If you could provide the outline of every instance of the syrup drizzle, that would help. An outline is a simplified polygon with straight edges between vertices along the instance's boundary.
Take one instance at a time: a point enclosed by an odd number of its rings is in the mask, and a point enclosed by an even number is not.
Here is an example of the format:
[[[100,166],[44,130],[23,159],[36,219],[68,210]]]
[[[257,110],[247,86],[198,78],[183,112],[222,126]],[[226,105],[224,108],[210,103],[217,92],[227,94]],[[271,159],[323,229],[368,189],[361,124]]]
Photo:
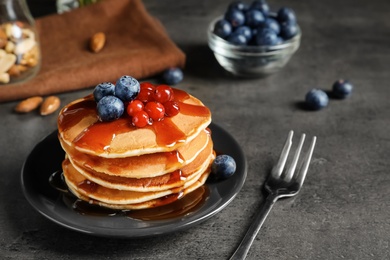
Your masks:
[[[97,203],[92,200],[88,203],[77,198],[70,193],[68,189],[64,190],[65,185],[61,172],[55,172],[49,179],[50,184],[62,193],[64,198],[64,202],[78,212],[82,214],[111,216],[121,214],[132,218],[136,218],[146,220],[171,218],[188,214],[199,207],[205,201],[208,196],[208,192],[205,185],[184,196],[180,189],[172,189],[173,194],[161,198],[156,201],[155,207],[147,210],[125,211],[120,211],[103,208],[95,205]],[[98,153],[109,152],[111,143],[119,134],[136,130],[137,128],[132,125],[129,116],[124,116],[111,122],[102,122],[98,119],[95,102],[91,94],[79,102],[71,105],[62,111],[58,119],[58,127],[60,132],[65,131],[75,126],[83,119],[88,117],[95,122],[82,131],[73,141],[72,146],[77,146],[93,150]],[[170,117],[165,117],[164,119],[146,127],[156,133],[156,141],[159,146],[172,146],[179,142],[185,142],[186,136],[173,122]],[[206,117],[210,116],[210,112],[208,108],[204,106],[184,103],[184,101],[190,98],[190,95],[184,91],[173,88],[175,100],[179,103],[180,114],[202,117]],[[177,151],[166,154],[167,160],[167,168],[183,162],[183,158]],[[95,192],[99,185],[88,180],[78,184],[78,187],[89,193]],[[168,183],[177,181],[185,178],[180,170],[170,173]],[[94,165],[90,165],[92,170]],[[74,202],[69,204],[69,200]],[[163,214],[160,212],[170,212]]]
[[[60,114],[58,121],[58,127],[60,132],[67,130],[79,123],[84,117],[90,117],[97,121],[83,130],[73,141],[73,145],[84,148],[93,150],[98,153],[109,152],[111,143],[117,135],[138,129],[131,124],[131,119],[127,116],[123,116],[116,120],[109,122],[102,122],[98,120],[96,109],[96,103],[91,94],[81,101],[71,105],[65,109]],[[173,122],[170,117],[165,117],[163,120],[155,122],[151,125],[144,127],[155,132],[156,136],[156,141],[159,146],[165,146],[169,147],[174,145],[179,142],[185,142],[186,136]],[[175,100],[179,103],[180,113],[192,116],[206,117],[210,115],[209,109],[204,106],[184,103],[184,101],[190,98],[190,95],[184,91],[173,88]]]
[[[102,152],[109,151],[111,143],[117,135],[127,132],[134,131],[136,128],[129,123],[131,121],[127,118],[120,118],[110,122],[103,122],[98,121],[87,128],[77,136],[73,142],[76,146],[86,148],[92,149],[95,151]]]
[[[118,176],[108,175],[100,173],[94,172],[90,172],[90,174],[100,179],[112,184],[125,185],[129,184],[130,186],[145,187],[167,185],[181,181],[187,180],[187,177],[182,174],[184,173],[180,170],[175,171],[171,172],[161,176],[155,177],[136,179],[138,178],[130,178]],[[83,182],[78,185],[78,187],[89,193],[95,192],[97,190],[98,186],[89,180],[87,184]]]
[[[73,104],[63,110],[60,114],[58,118],[58,127],[61,132],[65,131],[71,128],[76,125],[84,118],[90,116],[95,116],[97,121],[98,120],[96,110],[96,103],[93,99],[92,96],[88,96],[83,99],[83,101]]]
[[[182,193],[171,194],[163,197],[158,200],[157,201],[153,208],[136,210],[117,210],[99,206],[93,199],[87,202],[77,198],[68,189],[64,181],[62,171],[55,171],[49,178],[49,182],[51,186],[61,192],[62,200],[66,206],[82,215],[97,216],[107,217],[120,216],[147,221],[154,220],[172,219],[175,218],[182,217],[197,211],[202,206],[209,196],[209,189],[204,185],[184,196]],[[86,181],[83,185],[88,186],[88,189],[95,189],[93,182],[87,184]]]
[[[134,160],[129,160],[129,158],[117,158],[103,159],[97,156],[82,154],[76,150],[72,150],[73,159],[77,162],[82,162],[83,167],[91,171],[97,168],[102,166],[107,168],[108,170],[116,175],[120,175],[123,169],[127,168],[130,165],[134,163]],[[162,152],[158,154],[158,159],[165,162],[165,170],[167,170],[180,167],[185,161],[184,156],[177,150],[169,152]],[[152,155],[143,155],[146,156],[151,156],[151,159],[156,158],[153,153]]]

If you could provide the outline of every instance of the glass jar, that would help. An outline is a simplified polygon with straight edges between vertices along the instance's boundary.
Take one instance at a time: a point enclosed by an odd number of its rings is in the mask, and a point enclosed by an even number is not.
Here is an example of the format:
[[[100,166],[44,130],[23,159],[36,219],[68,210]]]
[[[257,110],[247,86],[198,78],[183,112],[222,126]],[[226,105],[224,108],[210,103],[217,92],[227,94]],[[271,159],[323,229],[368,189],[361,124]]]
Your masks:
[[[77,8],[85,6],[91,4],[97,3],[100,0],[57,0],[56,3],[57,11],[58,13],[62,13],[70,11]]]
[[[57,0],[56,3],[57,11],[58,13],[62,13],[70,11],[79,7],[79,1],[77,0]]]
[[[35,28],[35,22],[29,10],[25,0],[0,0],[0,84],[11,84],[25,81],[35,76],[39,69],[40,68],[41,56],[39,45],[38,35]]]

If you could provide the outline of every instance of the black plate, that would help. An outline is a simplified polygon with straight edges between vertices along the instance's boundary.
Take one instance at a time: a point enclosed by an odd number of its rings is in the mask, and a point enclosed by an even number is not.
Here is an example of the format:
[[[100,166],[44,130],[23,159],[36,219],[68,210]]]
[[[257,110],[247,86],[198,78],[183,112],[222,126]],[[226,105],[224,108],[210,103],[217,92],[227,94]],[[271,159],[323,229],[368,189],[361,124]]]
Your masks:
[[[234,198],[243,186],[247,173],[247,164],[243,151],[239,145],[231,135],[218,125],[212,123],[210,126],[214,143],[214,148],[217,152],[230,155],[235,159],[237,166],[235,174],[228,179],[220,181],[209,181],[205,184],[210,194],[200,207],[190,214],[174,218],[159,220],[153,220],[147,221],[121,216],[98,216],[81,214],[70,208],[63,202],[61,193],[52,187],[49,183],[49,178],[53,172],[61,169],[61,164],[64,158],[65,154],[60,145],[57,136],[57,130],[49,135],[37,144],[25,161],[21,174],[21,182],[23,191],[25,196],[29,202],[36,210],[49,219],[62,226],[80,232],[101,236],[134,238],[139,237],[146,237],[168,233],[191,227],[213,216],[227,206]]]

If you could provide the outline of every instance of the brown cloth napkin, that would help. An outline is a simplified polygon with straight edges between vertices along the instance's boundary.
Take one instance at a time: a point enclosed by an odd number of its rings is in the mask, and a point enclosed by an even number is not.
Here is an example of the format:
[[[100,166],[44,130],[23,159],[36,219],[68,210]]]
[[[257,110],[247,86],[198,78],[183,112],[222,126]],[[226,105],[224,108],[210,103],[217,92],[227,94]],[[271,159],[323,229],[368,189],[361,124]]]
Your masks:
[[[39,33],[42,56],[42,62],[40,72],[32,79],[24,83],[0,86],[0,102],[21,99],[37,95],[46,95],[77,90],[94,86],[101,82],[109,81],[114,83],[121,75],[130,75],[138,79],[149,77],[158,74],[170,67],[183,67],[185,63],[185,55],[170,39],[160,22],[149,14],[140,0],[106,0],[101,2],[66,13],[59,15],[51,15],[36,20],[37,29]],[[88,45],[90,37],[97,32],[104,32],[106,36],[106,45],[100,53],[94,53],[89,50]]]

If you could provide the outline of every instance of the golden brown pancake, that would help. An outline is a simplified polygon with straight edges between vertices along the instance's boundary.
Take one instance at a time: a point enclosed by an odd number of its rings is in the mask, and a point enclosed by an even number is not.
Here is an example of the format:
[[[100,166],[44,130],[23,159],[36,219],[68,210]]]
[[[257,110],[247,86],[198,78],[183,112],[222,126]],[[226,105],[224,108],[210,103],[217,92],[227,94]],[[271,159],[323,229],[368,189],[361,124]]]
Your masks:
[[[180,113],[171,117],[166,117],[142,128],[133,127],[130,116],[124,115],[116,120],[108,122],[102,122],[98,119],[96,103],[91,95],[73,102],[64,107],[60,112],[58,119],[58,137],[66,155],[62,165],[64,179],[70,191],[79,198],[85,201],[105,207],[116,209],[141,209],[157,207],[172,202],[193,191],[204,184],[210,172],[210,166],[215,157],[210,132],[207,128],[211,121],[211,115],[209,109],[203,105],[201,101],[181,90],[174,89],[174,100],[179,103]]]
[[[178,148],[176,151],[166,152],[121,158],[105,158],[82,153],[66,144],[60,140],[63,148],[66,152],[72,163],[88,170],[118,176],[136,178],[155,177],[177,170],[192,162],[198,155],[211,141],[210,131],[204,130],[193,140],[187,144]]]
[[[210,172],[210,164],[214,158],[213,154],[204,164],[204,166],[197,172],[195,177],[188,181],[182,186],[170,189],[159,191],[144,192],[128,191],[107,188],[91,181],[87,179],[76,170],[68,160],[64,160],[63,167],[64,178],[71,192],[80,198],[87,201],[91,200],[110,205],[112,205],[111,208],[117,208],[128,209],[130,205],[144,203],[175,193],[187,193],[204,184],[205,181]]]
[[[81,194],[74,190],[72,186],[69,186],[69,188],[73,194],[82,200],[89,202],[89,203],[98,205],[104,207],[113,209],[124,210],[131,210],[146,209],[153,208],[169,204],[179,199],[201,187],[206,181],[210,172],[205,172],[195,183],[188,187],[177,193],[172,193],[168,195],[158,198],[143,202],[134,204],[112,204],[104,202],[91,199],[87,196]]]
[[[74,162],[73,162],[69,156],[69,160],[72,165],[79,173],[89,180],[108,188],[122,190],[145,192],[150,191],[160,191],[170,189],[184,185],[197,175],[199,171],[205,168],[210,157],[213,153],[213,145],[211,139],[207,145],[192,162],[179,169],[173,171],[160,176],[140,178],[133,178],[109,175],[89,169],[86,169]]]
[[[181,90],[174,89],[174,94],[179,103],[180,113],[173,117],[165,117],[162,121],[155,122],[151,125],[143,128],[138,128],[132,125],[129,117],[123,116],[116,120],[109,122],[99,122],[96,108],[96,103],[91,96],[86,97],[75,101],[65,106],[60,112],[58,119],[58,126],[60,138],[69,146],[72,146],[80,152],[107,158],[119,158],[161,152],[167,152],[175,150],[182,145],[191,141],[203,130],[211,123],[211,114],[208,108],[204,106],[201,101]]]

